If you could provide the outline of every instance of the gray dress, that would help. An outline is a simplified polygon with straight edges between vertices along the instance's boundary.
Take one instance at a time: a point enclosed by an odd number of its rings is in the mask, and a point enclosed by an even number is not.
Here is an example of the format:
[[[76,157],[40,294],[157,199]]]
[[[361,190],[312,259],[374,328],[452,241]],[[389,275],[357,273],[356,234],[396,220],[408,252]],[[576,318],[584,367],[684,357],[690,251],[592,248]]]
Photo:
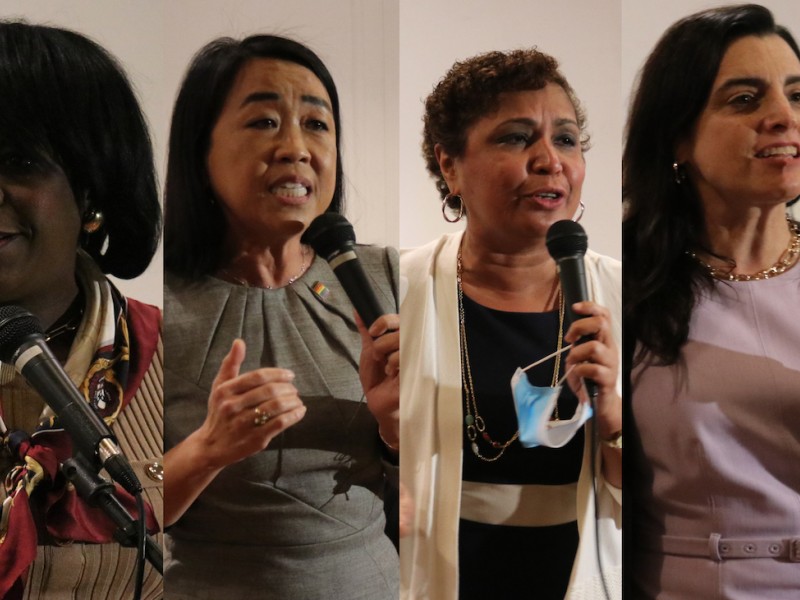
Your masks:
[[[800,598],[800,562],[800,544],[800,266],[766,281],[728,283],[716,282],[712,291],[701,296],[693,312],[688,341],[681,353],[681,365],[640,369],[633,374],[633,412],[644,454],[636,456],[637,472],[630,485],[638,500],[634,524],[639,547],[632,550],[641,564],[631,573],[639,588],[635,598],[669,600],[795,600]]]
[[[357,373],[361,342],[352,316],[353,308],[326,261],[316,258],[306,273],[292,285],[276,290],[243,287],[208,277],[192,284],[168,275],[165,293],[165,451],[174,446],[204,422],[210,388],[219,366],[236,336],[245,339],[248,352],[241,372],[267,366],[290,368],[297,374],[294,383],[308,409],[305,419],[273,440],[266,450],[224,469],[168,532],[165,582],[166,598],[263,598],[315,600],[397,599],[398,593],[398,557],[390,540],[384,534],[383,491],[387,474],[375,420],[367,408]],[[397,311],[397,255],[395,250],[362,246],[356,250],[381,303],[389,312]],[[319,294],[320,284],[328,290]]]

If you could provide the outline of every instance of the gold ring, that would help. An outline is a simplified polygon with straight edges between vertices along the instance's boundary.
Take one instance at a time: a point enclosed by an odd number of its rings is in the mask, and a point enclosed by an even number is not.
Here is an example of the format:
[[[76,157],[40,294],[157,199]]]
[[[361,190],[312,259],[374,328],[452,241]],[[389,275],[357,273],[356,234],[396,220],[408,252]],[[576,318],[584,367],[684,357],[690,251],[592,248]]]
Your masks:
[[[254,423],[255,426],[259,426],[263,425],[269,421],[272,416],[268,413],[263,413],[257,406],[254,410],[255,414]]]

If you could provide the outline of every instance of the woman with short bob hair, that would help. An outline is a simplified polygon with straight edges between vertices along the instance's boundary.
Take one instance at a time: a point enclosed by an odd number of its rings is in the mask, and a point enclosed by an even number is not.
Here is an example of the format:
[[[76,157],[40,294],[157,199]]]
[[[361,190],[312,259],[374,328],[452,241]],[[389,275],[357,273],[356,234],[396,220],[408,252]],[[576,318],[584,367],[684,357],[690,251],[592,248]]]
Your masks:
[[[72,31],[6,21],[3,25],[2,49],[6,58],[0,67],[0,147],[14,149],[25,155],[57,162],[67,175],[72,191],[82,210],[95,209],[103,213],[102,233],[82,237],[81,246],[106,273],[125,279],[134,278],[146,269],[155,253],[161,233],[161,214],[150,138],[145,120],[127,78],[116,60],[93,41]]]
[[[160,236],[161,214],[148,129],[131,86],[119,63],[100,46],[77,32],[14,21],[0,21],[0,306],[15,318],[28,312],[39,321],[51,350],[92,408],[107,422],[145,490],[148,530],[158,530],[163,494],[157,477],[146,477],[146,470],[159,475],[162,450],[162,364],[159,309],[122,296],[105,274],[131,279],[142,273],[151,261]],[[114,538],[115,526],[100,509],[88,505],[58,471],[58,465],[72,455],[71,440],[49,407],[9,364],[0,363],[0,424],[3,452],[0,456],[0,470],[5,477],[0,538],[0,596],[34,598],[73,595],[83,598],[121,597],[135,589],[136,549],[119,547]],[[147,565],[142,597],[155,598],[164,595],[160,575]],[[131,510],[130,498],[119,489],[116,496]]]

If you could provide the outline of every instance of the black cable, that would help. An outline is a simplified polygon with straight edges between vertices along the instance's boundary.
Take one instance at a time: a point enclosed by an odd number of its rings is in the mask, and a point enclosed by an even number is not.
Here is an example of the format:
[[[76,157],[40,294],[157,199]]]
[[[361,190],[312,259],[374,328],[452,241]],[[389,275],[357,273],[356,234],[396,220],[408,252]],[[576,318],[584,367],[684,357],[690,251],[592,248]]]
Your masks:
[[[597,392],[590,397],[594,418],[591,419],[590,433],[591,455],[591,469],[594,511],[595,545],[598,568],[600,573],[603,590],[606,600],[611,600],[611,596],[609,592],[603,567],[600,549],[599,512],[599,503],[598,498],[596,470],[597,454],[597,428],[598,414],[596,404]]]
[[[135,600],[140,600],[142,595],[145,563],[146,542],[147,538],[144,500],[143,502],[142,493],[140,490],[135,496],[138,513],[136,532],[137,559],[136,568],[136,575],[134,597]]]

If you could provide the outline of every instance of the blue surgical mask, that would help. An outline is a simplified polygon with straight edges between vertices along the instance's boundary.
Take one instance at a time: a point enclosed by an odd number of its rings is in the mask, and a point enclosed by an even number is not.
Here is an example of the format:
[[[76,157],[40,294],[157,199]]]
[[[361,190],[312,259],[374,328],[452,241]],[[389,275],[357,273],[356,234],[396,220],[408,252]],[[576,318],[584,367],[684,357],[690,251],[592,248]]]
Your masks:
[[[519,439],[523,446],[530,448],[540,446],[559,448],[568,443],[582,426],[592,415],[592,407],[580,401],[574,414],[570,419],[554,421],[551,418],[568,372],[562,378],[555,387],[541,387],[532,385],[523,369],[517,368],[511,380],[511,385],[519,428]]]

